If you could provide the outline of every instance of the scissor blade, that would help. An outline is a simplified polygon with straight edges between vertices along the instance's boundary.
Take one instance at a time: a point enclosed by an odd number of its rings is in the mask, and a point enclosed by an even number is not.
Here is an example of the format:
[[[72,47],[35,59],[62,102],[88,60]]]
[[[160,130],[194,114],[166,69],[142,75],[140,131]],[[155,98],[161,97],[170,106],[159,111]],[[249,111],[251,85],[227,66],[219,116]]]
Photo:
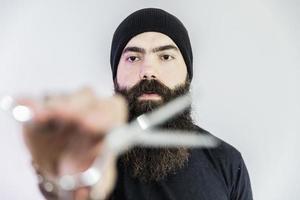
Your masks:
[[[160,124],[164,122],[172,117],[176,116],[177,114],[181,112],[189,106],[191,105],[191,96],[188,94],[178,97],[165,105],[150,113],[141,115],[137,119],[137,121],[142,129],[146,129]]]
[[[199,132],[185,131],[173,130],[175,131],[154,130],[152,131],[141,131],[138,135],[135,140],[135,144],[139,146],[156,147],[176,147],[180,146],[191,147],[204,147],[208,148],[211,147],[215,147],[219,144],[219,140],[213,136],[204,134],[200,134]]]

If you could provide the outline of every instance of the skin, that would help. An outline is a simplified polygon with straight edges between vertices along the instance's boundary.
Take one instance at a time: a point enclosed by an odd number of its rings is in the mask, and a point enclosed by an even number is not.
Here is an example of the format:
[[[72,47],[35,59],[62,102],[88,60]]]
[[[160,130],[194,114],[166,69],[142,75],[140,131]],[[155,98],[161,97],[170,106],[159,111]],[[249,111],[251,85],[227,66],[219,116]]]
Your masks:
[[[187,68],[182,55],[179,49],[172,39],[166,35],[156,32],[146,32],[135,36],[128,42],[123,51],[118,65],[117,76],[117,82],[120,88],[130,89],[142,79],[154,79],[158,80],[171,89],[173,89],[177,86],[184,83],[187,75]],[[160,100],[160,96],[156,94],[144,94],[139,97],[140,100]]]

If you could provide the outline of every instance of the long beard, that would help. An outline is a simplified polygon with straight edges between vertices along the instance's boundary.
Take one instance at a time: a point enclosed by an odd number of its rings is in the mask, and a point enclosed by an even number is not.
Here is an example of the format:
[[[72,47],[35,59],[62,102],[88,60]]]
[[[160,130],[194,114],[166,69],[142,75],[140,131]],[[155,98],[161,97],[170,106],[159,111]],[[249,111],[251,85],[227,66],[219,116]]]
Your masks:
[[[155,148],[135,147],[120,157],[126,168],[134,178],[136,178],[143,182],[159,181],[166,178],[169,174],[174,174],[179,170],[184,167],[187,162],[189,157],[189,153],[188,149],[183,147],[169,148]],[[189,92],[190,84],[188,80],[184,84],[179,86],[172,90],[155,80],[143,80],[129,90],[119,88],[117,84],[115,84],[115,91],[125,97],[129,104],[129,121],[133,120],[140,115],[144,113],[149,112],[161,106],[175,98]],[[182,113],[174,117],[158,127],[162,129],[185,130],[192,130],[194,127],[191,115],[191,109],[190,107]],[[162,101],[139,101],[138,97],[142,94],[148,92],[154,92],[162,97]]]

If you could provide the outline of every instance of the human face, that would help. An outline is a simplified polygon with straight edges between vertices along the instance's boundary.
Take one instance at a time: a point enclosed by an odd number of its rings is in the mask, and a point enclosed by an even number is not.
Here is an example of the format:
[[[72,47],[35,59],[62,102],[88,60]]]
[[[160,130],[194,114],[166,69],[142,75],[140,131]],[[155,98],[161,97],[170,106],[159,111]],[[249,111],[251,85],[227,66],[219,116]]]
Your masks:
[[[179,49],[172,39],[162,33],[154,32],[146,32],[135,36],[128,42],[123,51],[118,65],[117,76],[117,83],[120,88],[128,90],[141,81],[145,79],[150,80],[154,79],[159,81],[170,89],[173,89],[185,83],[187,75],[187,68],[182,55]],[[142,94],[139,98],[139,100],[161,100],[161,96],[154,93],[152,94]]]

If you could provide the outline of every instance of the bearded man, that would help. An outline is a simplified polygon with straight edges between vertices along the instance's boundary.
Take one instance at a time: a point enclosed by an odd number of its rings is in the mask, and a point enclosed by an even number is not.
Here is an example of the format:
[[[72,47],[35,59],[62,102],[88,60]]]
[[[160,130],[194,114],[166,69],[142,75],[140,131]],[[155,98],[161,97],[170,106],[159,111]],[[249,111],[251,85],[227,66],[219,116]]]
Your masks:
[[[52,162],[45,158],[45,150],[41,151],[49,142],[49,138],[42,147],[35,147],[31,133],[41,129],[25,127],[25,137],[32,154],[36,169],[40,173],[50,176],[58,176],[65,172],[80,171],[87,168],[91,162],[98,154],[97,144],[101,143],[101,139],[92,134],[87,134],[82,132],[104,132],[113,126],[125,121],[124,112],[128,108],[128,122],[132,121],[142,114],[149,112],[163,105],[173,99],[189,92],[193,74],[193,58],[191,45],[187,31],[183,24],[173,15],[163,10],[154,8],[148,8],[136,11],[123,20],[116,30],[113,37],[110,57],[112,73],[116,93],[122,96],[127,100],[127,104],[121,103],[118,107],[95,100],[94,96],[87,91],[68,98],[62,97],[53,98],[47,104],[47,109],[43,111],[36,109],[36,124],[41,123],[45,130],[45,120],[48,124],[47,129],[52,129],[48,122],[45,118],[72,122],[60,129],[61,134],[68,135],[69,130],[74,130],[74,120],[77,124],[75,127],[82,126],[76,139],[82,141],[76,145],[65,145],[74,140],[74,134],[64,138],[60,145],[63,150],[65,146],[72,146],[55,154],[60,156],[53,158]],[[252,195],[249,176],[240,152],[222,140],[216,148],[148,148],[136,147],[123,155],[117,160],[117,180],[114,188],[107,199],[116,200],[186,200],[252,200]],[[196,131],[200,134],[211,134],[196,125],[191,118],[191,107],[160,126],[163,129]],[[87,199],[87,189],[74,192],[74,199]],[[51,195],[44,191],[45,196],[49,199]],[[111,114],[105,118],[103,113]],[[79,96],[81,100],[74,101]],[[125,110],[124,105],[129,106]],[[92,105],[93,109],[86,104]],[[114,119],[113,121],[106,118]]]
[[[113,38],[111,52],[111,64],[116,93],[122,94],[129,103],[129,120],[133,120],[140,115],[150,111],[179,96],[189,92],[193,74],[193,61],[192,50],[187,30],[176,17],[160,9],[142,9],[128,16],[118,27]],[[166,199],[170,200],[181,199],[226,200],[224,199],[245,200],[252,199],[250,184],[246,167],[239,152],[227,143],[222,142],[219,147],[212,149],[195,149],[179,148],[167,149],[135,148],[122,157],[119,164],[119,177],[117,186],[114,195],[115,199]],[[209,134],[194,124],[191,117],[191,108],[161,126],[162,128],[171,129],[177,129],[197,131],[201,134]]]

